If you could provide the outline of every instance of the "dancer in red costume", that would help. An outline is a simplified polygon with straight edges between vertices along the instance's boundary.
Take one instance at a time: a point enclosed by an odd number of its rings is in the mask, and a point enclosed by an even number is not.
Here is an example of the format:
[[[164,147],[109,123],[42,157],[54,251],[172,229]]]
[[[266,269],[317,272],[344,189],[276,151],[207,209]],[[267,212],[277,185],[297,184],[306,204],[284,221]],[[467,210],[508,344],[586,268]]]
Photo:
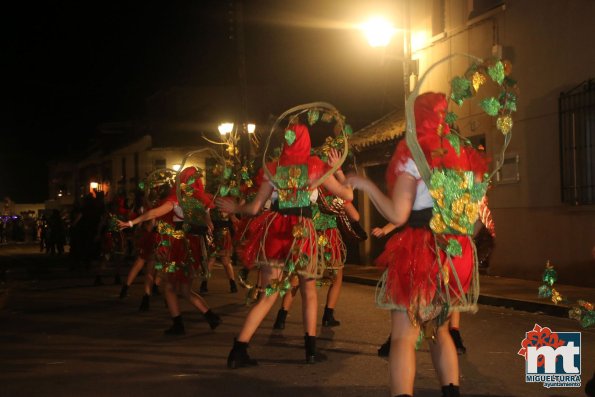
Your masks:
[[[136,218],[127,222],[120,221],[119,225],[121,229],[132,227],[136,224],[153,219],[157,219],[157,230],[159,234],[159,242],[156,250],[155,270],[165,278],[164,294],[173,323],[172,327],[164,331],[166,335],[181,335],[185,333],[185,329],[178,300],[178,291],[183,296],[204,315],[211,329],[215,329],[221,322],[220,318],[211,310],[204,299],[190,288],[192,279],[201,263],[200,253],[195,235],[199,233],[198,227],[187,234],[184,229],[184,221],[191,225],[195,222],[205,222],[208,226],[210,222],[206,208],[209,204],[209,198],[206,194],[200,177],[194,167],[188,167],[181,171],[179,181],[182,193],[188,197],[187,203],[188,207],[197,209],[193,213],[187,214],[187,210],[179,205],[175,190],[170,193],[159,205]],[[185,214],[190,218],[185,220]]]
[[[229,368],[257,365],[256,361],[250,358],[247,352],[248,343],[273,305],[280,291],[286,292],[290,286],[290,278],[296,273],[300,279],[305,339],[306,363],[316,363],[316,337],[317,299],[315,279],[321,277],[323,270],[317,262],[316,235],[312,221],[311,203],[316,201],[316,190],[312,190],[311,185],[324,175],[325,165],[318,157],[310,156],[311,145],[308,129],[304,124],[288,124],[285,134],[286,141],[278,161],[267,164],[268,170],[273,177],[272,182],[266,175],[253,201],[241,205],[229,199],[217,199],[217,206],[224,212],[256,215],[270,197],[272,201],[271,210],[265,211],[249,224],[241,254],[244,265],[250,268],[256,265],[260,267],[260,285],[266,286],[266,293],[260,294],[259,300],[251,309],[228,357],[227,364]],[[333,194],[347,200],[351,200],[353,195],[351,187],[341,185],[332,175],[325,179],[322,185]]]
[[[440,93],[426,93],[416,98],[414,109],[417,137],[431,170],[438,170],[448,177],[462,176],[465,184],[453,187],[467,186],[467,199],[459,208],[465,212],[467,229],[455,224],[460,229],[460,233],[437,233],[444,230],[440,215],[432,214],[435,201],[444,200],[433,187],[426,185],[418,170],[417,164],[405,140],[399,142],[387,170],[388,197],[369,180],[359,176],[350,176],[346,179],[353,187],[367,192],[375,206],[387,220],[398,227],[402,227],[387,243],[384,251],[377,260],[378,264],[386,267],[377,298],[380,305],[391,310],[392,330],[391,335],[392,343],[389,361],[390,367],[392,395],[412,396],[415,373],[415,344],[422,326],[433,326],[434,343],[430,344],[432,359],[445,396],[458,396],[459,377],[457,352],[448,330],[448,314],[453,310],[471,310],[476,302],[468,302],[465,297],[474,277],[474,249],[470,235],[478,215],[477,194],[486,194],[479,181],[487,169],[487,163],[477,151],[470,146],[460,145],[460,155],[445,137],[449,132],[449,127],[444,118],[447,110],[447,101],[445,95]],[[447,251],[446,245],[460,248],[451,253]],[[474,194],[470,194],[475,184],[480,188]]]

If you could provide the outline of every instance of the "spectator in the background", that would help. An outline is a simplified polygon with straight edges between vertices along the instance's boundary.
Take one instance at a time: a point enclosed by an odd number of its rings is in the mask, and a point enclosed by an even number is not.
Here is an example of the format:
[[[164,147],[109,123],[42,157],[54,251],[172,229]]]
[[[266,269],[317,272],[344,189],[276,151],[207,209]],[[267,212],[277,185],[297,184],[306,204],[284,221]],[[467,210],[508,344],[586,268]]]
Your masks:
[[[62,255],[64,252],[64,248],[66,237],[66,231],[64,222],[62,218],[59,210],[54,209],[51,214],[48,220],[48,234],[47,238],[48,250],[49,254],[53,255],[57,254]]]

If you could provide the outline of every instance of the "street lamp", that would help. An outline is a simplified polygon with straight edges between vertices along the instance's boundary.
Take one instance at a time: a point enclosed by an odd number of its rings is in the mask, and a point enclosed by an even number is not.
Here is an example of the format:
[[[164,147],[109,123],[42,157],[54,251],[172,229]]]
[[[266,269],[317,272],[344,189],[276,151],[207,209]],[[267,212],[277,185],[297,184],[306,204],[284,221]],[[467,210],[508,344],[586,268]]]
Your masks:
[[[226,122],[219,124],[218,129],[219,133],[223,136],[230,134],[233,130],[234,126],[234,123]]]
[[[403,13],[404,17],[404,26],[402,29],[397,29],[387,20],[381,17],[374,17],[361,24],[360,28],[368,39],[369,44],[373,47],[387,47],[395,33],[399,30],[403,31],[403,73],[404,93],[405,101],[411,90],[411,85],[410,81],[411,75],[417,76],[418,72],[418,61],[411,59],[412,55],[411,48],[411,35],[409,23],[409,1],[405,0]]]

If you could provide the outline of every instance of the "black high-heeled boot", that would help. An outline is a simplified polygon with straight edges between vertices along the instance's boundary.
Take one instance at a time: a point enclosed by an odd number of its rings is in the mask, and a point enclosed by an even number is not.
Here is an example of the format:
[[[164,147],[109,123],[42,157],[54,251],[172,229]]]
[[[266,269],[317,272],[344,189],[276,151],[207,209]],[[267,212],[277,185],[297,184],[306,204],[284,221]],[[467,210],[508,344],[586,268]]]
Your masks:
[[[165,336],[166,335],[184,335],[185,333],[185,328],[183,322],[182,316],[180,315],[179,315],[173,318],[172,319],[173,323],[172,327],[169,328],[164,331]]]
[[[204,294],[208,293],[208,284],[206,280],[203,280],[200,285],[199,292],[199,294]]]
[[[148,311],[150,306],[150,297],[148,294],[144,294],[141,303],[139,307],[139,311],[143,312],[144,311]]]
[[[281,330],[285,328],[285,323],[288,312],[288,311],[282,308],[278,311],[276,319],[272,328]]]
[[[160,295],[159,288],[157,284],[153,284],[152,287],[151,294],[155,296],[159,296]]]
[[[211,329],[213,330],[218,327],[221,323],[222,321],[218,315],[214,313],[210,308],[207,312],[203,313]]]
[[[228,356],[227,365],[229,369],[234,369],[242,367],[257,366],[258,362],[255,360],[250,358],[247,352],[248,344],[247,342],[239,342],[234,337],[234,343],[233,347]]]
[[[231,279],[229,280],[230,288],[230,293],[237,293],[238,291],[238,289],[235,280]]]
[[[127,296],[128,286],[127,284],[123,284],[120,293],[119,298],[122,299],[126,298]]]
[[[391,335],[389,335],[386,341],[378,348],[377,352],[379,357],[388,357],[390,353],[391,339]]]
[[[324,313],[322,319],[322,325],[326,327],[333,327],[338,326],[340,325],[340,321],[336,320],[334,317],[334,309],[329,308],[325,306]]]
[[[457,352],[459,355],[467,353],[466,352],[466,348],[463,343],[462,338],[458,329],[452,328],[449,331],[455,345]]]
[[[305,345],[305,355],[306,363],[310,364],[314,364],[316,361],[316,336],[310,336],[307,332],[304,337]]]
[[[451,383],[450,384],[446,386],[442,386],[441,391],[442,389],[442,397],[460,397],[460,393],[459,386],[456,386]]]

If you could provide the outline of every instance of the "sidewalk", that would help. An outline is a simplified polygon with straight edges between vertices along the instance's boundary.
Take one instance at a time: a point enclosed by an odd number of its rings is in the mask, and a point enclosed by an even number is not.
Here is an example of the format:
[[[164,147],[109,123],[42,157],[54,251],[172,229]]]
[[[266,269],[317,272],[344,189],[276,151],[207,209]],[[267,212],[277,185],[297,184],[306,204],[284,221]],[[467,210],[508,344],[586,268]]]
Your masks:
[[[569,303],[554,304],[551,300],[538,298],[538,288],[542,284],[540,280],[526,280],[494,276],[480,275],[480,289],[479,304],[494,306],[500,306],[530,312],[539,312],[550,315],[562,317],[568,317]],[[373,266],[345,265],[343,279],[347,282],[375,286],[383,272]],[[595,302],[595,288],[590,288],[556,284],[555,287],[561,295],[572,303],[579,299]]]

